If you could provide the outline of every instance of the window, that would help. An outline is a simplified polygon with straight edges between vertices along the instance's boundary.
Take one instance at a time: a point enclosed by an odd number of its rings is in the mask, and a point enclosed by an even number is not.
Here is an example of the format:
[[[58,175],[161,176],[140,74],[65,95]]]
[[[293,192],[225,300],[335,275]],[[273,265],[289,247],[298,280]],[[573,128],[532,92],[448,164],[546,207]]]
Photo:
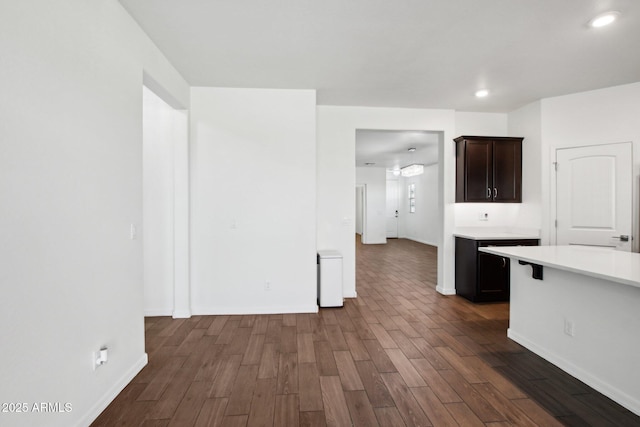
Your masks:
[[[408,189],[409,209],[409,213],[415,213],[415,183],[412,183],[408,185]]]

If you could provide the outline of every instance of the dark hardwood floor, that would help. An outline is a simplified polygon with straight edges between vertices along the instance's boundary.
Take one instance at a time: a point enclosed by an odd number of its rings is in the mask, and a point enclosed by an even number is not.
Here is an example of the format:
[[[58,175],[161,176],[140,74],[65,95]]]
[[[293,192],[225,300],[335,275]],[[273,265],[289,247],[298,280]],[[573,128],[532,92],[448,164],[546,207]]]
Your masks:
[[[436,248],[405,240],[390,240],[387,245],[357,245],[357,299],[346,299],[344,309],[322,309],[316,314],[245,315],[241,316],[198,316],[188,319],[146,318],[146,347],[150,362],[95,422],[93,426],[395,426],[640,426],[640,418],[506,338],[508,303],[476,305],[456,296],[442,296],[435,291],[436,269]]]

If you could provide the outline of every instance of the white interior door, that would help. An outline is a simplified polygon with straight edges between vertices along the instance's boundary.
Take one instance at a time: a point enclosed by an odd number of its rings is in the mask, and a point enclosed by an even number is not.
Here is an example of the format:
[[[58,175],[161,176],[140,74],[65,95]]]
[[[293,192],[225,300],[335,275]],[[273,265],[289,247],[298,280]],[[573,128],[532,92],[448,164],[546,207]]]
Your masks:
[[[386,180],[386,238],[398,238],[398,209],[399,205],[398,201],[399,195],[399,180]]]
[[[556,176],[556,241],[558,245],[582,245],[610,247],[631,252],[632,220],[632,156],[631,143],[621,143],[561,149],[556,150],[557,171]]]

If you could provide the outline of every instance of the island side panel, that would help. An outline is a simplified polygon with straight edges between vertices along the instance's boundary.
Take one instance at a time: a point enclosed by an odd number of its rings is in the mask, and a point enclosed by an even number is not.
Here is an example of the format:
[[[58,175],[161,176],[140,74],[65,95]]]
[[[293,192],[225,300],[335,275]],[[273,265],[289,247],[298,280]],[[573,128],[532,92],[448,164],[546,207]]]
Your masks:
[[[511,258],[511,289],[509,337],[632,411],[640,416],[640,371],[637,367],[640,344],[638,333],[640,329],[640,288],[560,270],[544,266],[544,281],[531,278],[531,266],[518,264],[518,259]],[[571,322],[570,331],[565,332],[566,322]]]

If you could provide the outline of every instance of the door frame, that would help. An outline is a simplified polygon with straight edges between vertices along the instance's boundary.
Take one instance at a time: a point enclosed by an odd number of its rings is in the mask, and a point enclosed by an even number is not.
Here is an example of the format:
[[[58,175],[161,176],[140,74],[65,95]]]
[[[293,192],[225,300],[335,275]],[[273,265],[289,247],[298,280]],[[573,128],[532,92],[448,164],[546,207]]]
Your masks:
[[[549,212],[549,245],[557,245],[557,229],[556,225],[557,219],[557,171],[556,167],[557,163],[557,151],[563,149],[570,149],[591,147],[598,146],[607,146],[621,144],[631,144],[632,158],[632,218],[631,230],[632,242],[631,252],[638,252],[639,245],[638,238],[639,217],[638,202],[638,193],[640,185],[635,175],[636,166],[635,163],[636,153],[634,153],[634,148],[638,150],[639,146],[631,141],[623,141],[619,142],[611,142],[565,146],[550,146],[549,154],[551,166],[550,172],[551,176]]]
[[[171,316],[175,318],[191,318],[190,254],[189,249],[190,242],[189,219],[190,212],[189,185],[189,112],[171,101],[167,92],[144,71],[141,93],[147,90],[162,100],[171,110],[172,131],[169,137],[173,146],[172,151],[173,170],[167,172],[171,177],[170,197],[173,207],[171,223],[171,229],[167,237],[167,244],[172,252],[172,276],[167,278],[172,284],[172,297],[170,303],[167,299],[166,305],[159,309],[146,306],[146,299],[143,306],[145,316]],[[144,195],[142,199],[143,214],[142,219],[142,229],[144,234],[145,226],[144,201]],[[148,191],[142,179],[145,174],[141,174],[141,186],[143,194]],[[142,99],[141,112],[147,108],[143,95]],[[145,291],[144,280],[145,266],[143,257],[143,295]],[[144,254],[145,247],[143,234],[142,250]],[[140,145],[144,157],[143,147],[144,143],[142,139]],[[143,128],[143,116],[139,125]]]

